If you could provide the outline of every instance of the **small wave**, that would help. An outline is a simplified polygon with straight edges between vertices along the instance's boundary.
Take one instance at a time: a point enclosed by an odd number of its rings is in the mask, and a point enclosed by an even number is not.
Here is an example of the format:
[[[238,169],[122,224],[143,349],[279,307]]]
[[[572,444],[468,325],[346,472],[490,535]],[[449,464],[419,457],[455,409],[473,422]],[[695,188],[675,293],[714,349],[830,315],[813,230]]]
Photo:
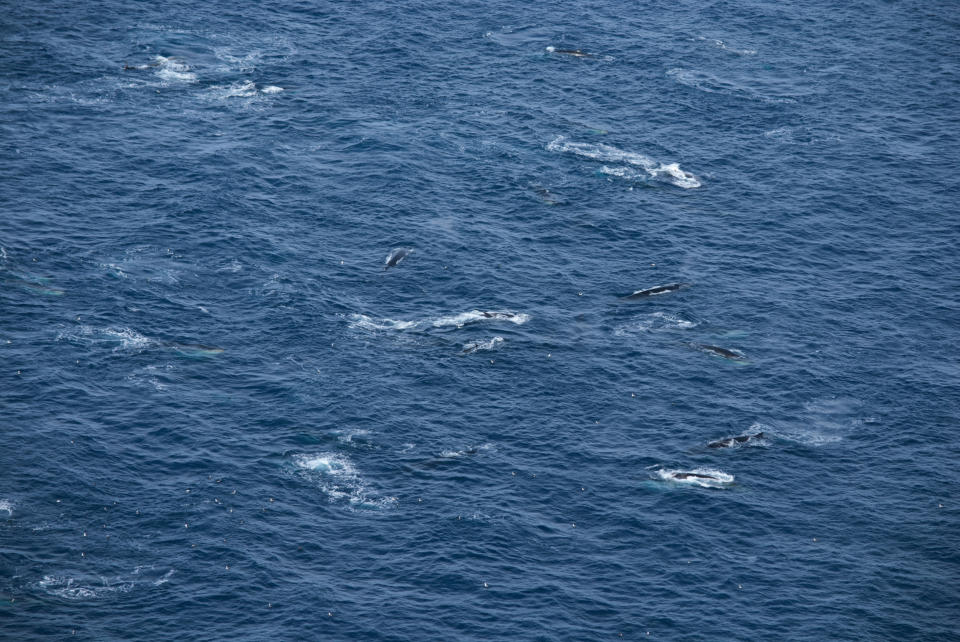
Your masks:
[[[698,326],[701,322],[689,320],[679,316],[663,312],[655,312],[649,314],[638,320],[617,327],[614,331],[614,336],[623,336],[631,334],[647,332],[691,329]]]
[[[622,150],[612,146],[602,144],[567,142],[564,136],[560,136],[548,144],[546,148],[549,151],[569,153],[604,162],[627,163],[629,166],[615,167],[603,167],[600,171],[606,174],[631,179],[651,177],[685,189],[699,188],[701,184],[696,176],[681,169],[677,163],[664,164],[642,154]],[[638,172],[634,167],[640,167],[647,176]]]
[[[380,508],[394,502],[396,498],[378,498],[369,493],[363,480],[349,458],[335,453],[320,453],[311,455],[301,454],[294,456],[293,463],[299,469],[301,476],[316,482],[331,502],[346,502],[352,506],[364,508]]]
[[[734,482],[734,476],[716,469],[700,468],[690,470],[672,469],[660,469],[655,472],[659,479],[676,483],[694,485],[709,488],[721,488]]]
[[[749,87],[740,85],[734,82],[716,77],[708,73],[699,71],[679,68],[674,68],[667,71],[666,75],[682,85],[708,93],[713,93],[743,97],[767,103],[795,103],[796,99],[787,95],[776,95],[776,90],[771,86],[769,92],[761,93]]]

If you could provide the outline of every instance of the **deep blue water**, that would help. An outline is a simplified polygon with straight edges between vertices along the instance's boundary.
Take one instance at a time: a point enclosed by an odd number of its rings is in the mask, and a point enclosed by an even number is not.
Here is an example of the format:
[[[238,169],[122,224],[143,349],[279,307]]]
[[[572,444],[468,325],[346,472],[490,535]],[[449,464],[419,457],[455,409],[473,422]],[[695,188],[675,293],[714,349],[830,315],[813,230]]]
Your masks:
[[[960,438],[960,278],[958,246],[960,15],[954,2],[594,2],[574,3],[118,3],[5,3],[0,22],[0,631],[2,639],[360,640],[825,639],[955,640],[960,619]],[[765,437],[731,448],[707,448],[713,440],[762,432]],[[690,287],[631,300],[622,295],[671,282]],[[388,271],[384,259],[398,246],[414,251]],[[670,470],[706,475],[671,481]]]

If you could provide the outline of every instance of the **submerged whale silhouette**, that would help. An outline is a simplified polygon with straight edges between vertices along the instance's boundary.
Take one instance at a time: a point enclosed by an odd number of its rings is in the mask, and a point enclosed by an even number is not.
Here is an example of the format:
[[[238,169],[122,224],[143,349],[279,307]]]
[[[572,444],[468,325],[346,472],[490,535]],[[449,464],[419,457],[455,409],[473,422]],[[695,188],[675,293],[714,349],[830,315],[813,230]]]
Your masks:
[[[167,342],[162,345],[173,350],[185,356],[192,357],[201,357],[214,356],[224,352],[223,348],[198,344],[186,344],[175,342]]]
[[[399,263],[411,253],[415,250],[412,248],[400,247],[392,250],[386,257],[384,271],[395,266]]]
[[[621,299],[635,299],[667,293],[690,287],[691,283],[684,283],[673,283],[635,291],[631,294],[622,296]]]
[[[744,435],[716,441],[708,443],[708,447],[713,448],[725,448],[732,447],[736,444],[746,443],[751,440],[765,439],[763,431],[752,435]]]

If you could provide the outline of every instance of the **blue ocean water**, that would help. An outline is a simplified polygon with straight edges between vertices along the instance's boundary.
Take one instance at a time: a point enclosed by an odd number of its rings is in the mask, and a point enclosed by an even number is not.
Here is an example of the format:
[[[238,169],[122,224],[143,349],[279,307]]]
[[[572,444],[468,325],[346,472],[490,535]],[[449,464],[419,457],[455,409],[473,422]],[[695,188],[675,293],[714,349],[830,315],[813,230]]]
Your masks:
[[[958,259],[960,20],[954,3],[708,1],[629,4],[597,0],[578,3],[66,3],[6,3],[0,25],[0,638],[237,640],[955,639],[960,617]],[[623,298],[631,292],[673,283],[688,285],[663,294]],[[764,433],[727,449],[707,447],[713,441]],[[387,270],[386,256],[401,246],[413,251]]]

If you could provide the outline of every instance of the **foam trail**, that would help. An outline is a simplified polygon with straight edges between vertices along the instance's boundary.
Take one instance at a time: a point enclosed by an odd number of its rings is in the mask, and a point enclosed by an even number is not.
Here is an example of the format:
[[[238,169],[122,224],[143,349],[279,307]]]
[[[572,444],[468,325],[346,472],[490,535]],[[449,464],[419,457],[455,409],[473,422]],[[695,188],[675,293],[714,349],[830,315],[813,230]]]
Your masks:
[[[627,163],[630,167],[609,168],[604,166],[601,172],[625,178],[640,178],[644,176],[631,167],[639,167],[650,177],[687,189],[700,187],[701,183],[694,175],[681,169],[677,163],[663,164],[642,154],[622,150],[612,146],[603,144],[568,142],[564,136],[560,136],[546,146],[548,151],[571,153],[602,162]]]
[[[331,502],[345,501],[351,505],[362,508],[380,508],[393,502],[395,498],[377,498],[368,493],[365,483],[348,457],[334,453],[319,453],[314,455],[300,454],[293,457],[293,463],[299,469],[301,476],[317,482],[320,488],[328,497]]]
[[[67,340],[89,345],[102,343],[109,344],[118,344],[114,349],[115,351],[124,350],[142,350],[153,344],[153,340],[128,327],[117,327],[97,328],[82,324],[76,332],[63,332],[58,335],[57,340]]]

